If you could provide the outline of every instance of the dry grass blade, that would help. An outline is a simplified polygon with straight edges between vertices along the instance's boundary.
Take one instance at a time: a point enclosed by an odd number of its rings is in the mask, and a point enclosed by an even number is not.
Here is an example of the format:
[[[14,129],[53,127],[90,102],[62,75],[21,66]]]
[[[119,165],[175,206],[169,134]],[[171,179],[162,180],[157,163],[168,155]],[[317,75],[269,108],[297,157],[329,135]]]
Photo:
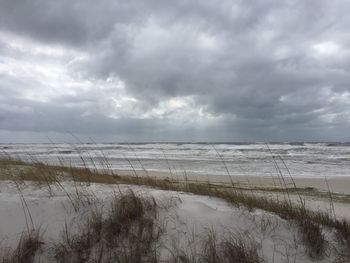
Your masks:
[[[34,262],[35,256],[37,252],[43,243],[41,240],[40,235],[40,230],[38,229],[36,230],[32,230],[28,232],[23,232],[21,236],[18,244],[15,250],[13,251],[8,251],[5,255],[4,254],[0,260],[0,262],[5,263],[30,263]]]

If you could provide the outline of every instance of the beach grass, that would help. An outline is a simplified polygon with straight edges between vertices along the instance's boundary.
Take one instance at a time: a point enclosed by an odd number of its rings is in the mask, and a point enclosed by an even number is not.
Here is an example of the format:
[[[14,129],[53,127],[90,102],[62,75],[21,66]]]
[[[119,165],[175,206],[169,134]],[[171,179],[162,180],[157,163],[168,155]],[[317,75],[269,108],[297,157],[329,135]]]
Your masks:
[[[20,191],[20,185],[28,181],[34,182],[49,189],[53,184],[63,188],[62,183],[68,180],[76,184],[80,183],[121,184],[147,186],[164,190],[177,191],[220,198],[235,206],[244,206],[250,210],[259,209],[275,214],[297,226],[300,230],[302,241],[307,248],[307,253],[311,258],[320,259],[324,257],[326,243],[322,231],[323,226],[333,229],[338,233],[339,243],[343,247],[344,255],[350,251],[350,222],[344,219],[338,219],[330,213],[307,209],[300,192],[296,187],[288,189],[282,187],[278,189],[289,198],[279,199],[254,194],[253,187],[246,187],[233,183],[229,185],[217,185],[206,182],[199,182],[187,180],[180,181],[169,178],[160,178],[149,176],[138,176],[136,170],[132,176],[114,174],[111,170],[102,170],[59,165],[52,165],[39,162],[26,162],[10,158],[2,158],[0,162],[0,179],[15,182]],[[102,214],[97,211],[93,211],[86,229],[81,231],[81,236],[72,236],[67,229],[65,240],[55,248],[56,258],[64,258],[72,254],[85,255],[81,250],[90,250],[93,245],[100,242],[101,238],[113,243],[113,238],[118,235],[121,225],[127,225],[135,219],[140,219],[143,228],[148,224],[153,227],[152,223],[148,220],[144,220],[144,207],[156,211],[156,204],[146,203],[131,192],[115,201],[107,219],[103,219]],[[258,262],[259,258],[250,250],[254,250],[252,245],[247,246],[245,241],[234,239],[220,243],[220,249],[217,245],[212,243],[214,237],[208,236],[206,251],[209,255],[201,255],[209,262],[226,262],[218,259],[228,253],[243,258],[245,253],[253,257],[241,262]],[[131,254],[125,250],[119,262],[132,262],[130,257],[137,254],[139,259],[143,256],[137,251]],[[74,208],[78,210],[82,197],[78,190],[75,197],[69,196]],[[300,202],[292,201],[288,195],[294,191],[299,194]],[[183,254],[183,260],[174,256],[174,262],[189,262],[187,256]],[[146,234],[152,239],[153,232]],[[149,256],[150,262],[154,262],[152,258],[153,254]],[[218,255],[218,248],[222,255]]]

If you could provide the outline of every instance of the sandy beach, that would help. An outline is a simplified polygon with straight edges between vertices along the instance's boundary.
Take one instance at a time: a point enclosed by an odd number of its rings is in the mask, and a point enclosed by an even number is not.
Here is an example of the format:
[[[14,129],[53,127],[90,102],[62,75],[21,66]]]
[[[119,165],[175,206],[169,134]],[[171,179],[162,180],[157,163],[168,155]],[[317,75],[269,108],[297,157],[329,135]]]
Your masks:
[[[292,259],[296,262],[330,262],[327,260],[347,257],[347,253],[333,236],[342,234],[341,240],[347,240],[347,220],[350,214],[350,201],[346,184],[350,184],[348,178],[330,178],[328,184],[333,192],[331,203],[329,198],[325,182],[320,178],[295,178],[295,184],[301,189],[295,189],[285,177],[288,192],[275,182],[279,178],[249,177],[232,177],[233,189],[229,177],[209,177],[216,180],[200,180],[193,174],[188,174],[187,179],[176,177],[173,173],[129,170],[108,171],[104,174],[82,168],[62,167],[2,160],[0,183],[0,252],[6,248],[13,253],[19,253],[16,247],[26,233],[40,233],[40,236],[32,236],[40,241],[41,250],[36,251],[32,262],[50,262],[53,258],[64,257],[68,260],[80,256],[83,248],[85,257],[94,258],[96,254],[111,249],[109,244],[111,228],[110,220],[125,220],[117,218],[121,215],[127,216],[134,215],[139,219],[130,219],[114,223],[131,229],[126,236],[120,236],[118,231],[114,234],[118,241],[127,242],[122,246],[128,246],[128,258],[133,256],[134,233],[140,233],[138,229],[145,226],[145,222],[152,222],[148,231],[158,234],[148,244],[146,251],[154,251],[150,254],[143,251],[145,257],[155,257],[163,262],[178,262],[173,257],[198,258],[208,257],[207,245],[211,245],[216,250],[211,252],[225,259],[224,246],[228,242],[246,256],[253,255],[257,262],[271,262],[282,263]],[[322,243],[321,247],[327,249],[327,256],[313,244],[315,240]],[[127,212],[120,211],[119,203],[125,198],[124,209],[132,209]],[[94,235],[95,224],[100,225],[97,239],[91,239]],[[140,203],[141,209],[132,205],[135,200]],[[119,213],[115,214],[113,208],[117,203]],[[110,252],[120,249],[117,244]],[[95,246],[100,247],[101,251],[96,253]],[[140,224],[135,230],[133,224]],[[86,238],[91,243],[85,244]]]
[[[297,187],[304,188],[309,188],[307,187],[315,188],[320,191],[326,191],[330,190],[331,192],[343,194],[350,194],[350,177],[342,176],[325,178],[319,177],[293,177],[293,180],[287,175],[284,175],[284,179],[286,183],[287,187],[293,188],[294,186],[293,181],[294,181]],[[252,186],[270,188],[281,186],[281,179],[277,177],[253,176],[238,176],[218,175],[202,175],[190,173],[186,173],[187,179],[200,182],[209,182],[215,184],[226,184],[230,186],[231,182],[240,184],[244,186]],[[148,171],[146,172],[142,170],[133,171],[129,170],[115,170],[114,174],[137,176],[148,176],[160,178],[171,178],[182,181],[182,180],[186,180],[183,174],[180,175],[168,172]]]
[[[54,249],[53,244],[61,241],[65,231],[71,231],[73,236],[77,236],[89,214],[97,208],[108,211],[107,207],[112,203],[116,190],[120,196],[131,190],[138,196],[145,198],[152,197],[158,204],[159,208],[158,215],[154,223],[158,227],[163,227],[161,236],[157,243],[157,253],[162,262],[174,262],[173,257],[178,253],[184,257],[199,257],[202,250],[202,245],[205,239],[212,236],[219,242],[228,238],[244,238],[244,241],[258,251],[258,256],[269,262],[281,263],[291,259],[297,262],[316,262],[306,254],[308,250],[299,240],[298,227],[275,215],[262,210],[249,211],[243,207],[234,207],[221,199],[170,191],[157,190],[147,187],[128,185],[117,186],[98,184],[91,184],[78,187],[79,191],[83,191],[84,195],[92,194],[95,201],[90,204],[84,204],[76,211],[71,205],[67,193],[73,195],[76,190],[74,185],[70,183],[63,183],[66,192],[55,186],[49,196],[46,188],[39,188],[29,183],[22,191],[32,215],[33,225],[45,230],[41,237],[43,241],[42,250],[37,253],[34,262],[50,262],[52,257],[49,251]],[[0,228],[1,243],[9,247],[15,247],[25,228],[26,224],[18,195],[14,186],[11,182],[3,181],[0,185],[0,213],[2,217]],[[326,263],[336,258],[336,252],[330,247],[327,252],[329,256],[317,261]],[[330,244],[335,245],[332,231],[328,230],[325,234],[325,238]]]

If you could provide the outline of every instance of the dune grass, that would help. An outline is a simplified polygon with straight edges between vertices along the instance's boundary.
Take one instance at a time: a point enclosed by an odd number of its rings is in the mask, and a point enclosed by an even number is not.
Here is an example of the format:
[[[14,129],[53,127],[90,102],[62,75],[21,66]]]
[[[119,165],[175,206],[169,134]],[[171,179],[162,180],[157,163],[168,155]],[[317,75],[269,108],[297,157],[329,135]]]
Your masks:
[[[323,258],[326,244],[322,231],[322,227],[328,227],[337,231],[340,243],[345,247],[345,254],[350,252],[350,223],[346,220],[340,220],[328,213],[306,209],[302,198],[298,204],[287,198],[281,200],[264,196],[258,196],[236,184],[232,184],[230,187],[214,185],[205,182],[179,181],[172,179],[164,179],[148,176],[144,177],[138,176],[136,171],[134,176],[121,176],[113,173],[109,170],[102,170],[61,166],[63,165],[50,165],[39,162],[29,163],[8,158],[0,160],[0,179],[13,181],[20,185],[28,180],[50,187],[53,183],[62,186],[60,182],[70,180],[77,183],[130,184],[148,186],[166,190],[178,191],[220,198],[236,206],[244,206],[251,210],[256,209],[261,209],[278,215],[282,218],[291,222],[299,227],[303,243],[308,249],[307,253],[311,258],[318,259]],[[100,242],[101,238],[113,244],[115,240],[113,238],[121,233],[121,229],[136,218],[142,218],[140,228],[152,225],[150,221],[143,218],[145,205],[152,210],[152,204],[147,204],[139,199],[134,195],[128,195],[118,200],[111,208],[110,215],[106,221],[98,211],[93,212],[86,231],[82,231],[80,236],[66,236],[66,241],[56,248],[56,259],[65,258],[64,255],[72,257],[72,254],[81,256],[90,255],[80,250],[89,251],[93,245]],[[233,240],[227,243],[222,243],[220,250],[221,256],[227,254],[240,255],[241,248],[253,257],[241,262],[259,262],[253,252],[249,252],[250,247],[238,240]],[[119,258],[120,262],[133,262],[130,257],[137,255],[133,260],[139,260],[142,255],[140,251],[130,254],[125,248],[120,254],[124,258]],[[215,261],[215,254],[212,259],[209,255],[205,262],[227,262],[225,261]],[[177,257],[176,262],[189,262],[184,256],[183,261]],[[210,248],[217,249],[209,238]],[[211,254],[219,253],[215,249]],[[150,256],[151,263],[155,259]],[[80,198],[79,192],[76,198]],[[149,232],[147,236],[153,236]],[[103,245],[102,250],[106,249]],[[68,197],[73,200],[72,196]]]
[[[115,196],[111,203],[110,209],[105,213],[101,210],[93,210],[87,217],[86,223],[79,229],[78,233],[72,234],[72,231],[66,227],[62,234],[62,238],[60,242],[54,245],[54,259],[58,262],[156,262],[156,249],[155,244],[159,237],[162,229],[156,225],[155,221],[157,214],[157,203],[151,198],[140,197],[130,190],[126,193]]]
[[[0,262],[5,263],[29,263],[33,262],[36,254],[40,248],[43,243],[41,240],[40,229],[33,229],[28,232],[26,231],[22,233],[16,249],[12,251],[9,248],[7,251],[3,251],[2,256],[0,253]]]

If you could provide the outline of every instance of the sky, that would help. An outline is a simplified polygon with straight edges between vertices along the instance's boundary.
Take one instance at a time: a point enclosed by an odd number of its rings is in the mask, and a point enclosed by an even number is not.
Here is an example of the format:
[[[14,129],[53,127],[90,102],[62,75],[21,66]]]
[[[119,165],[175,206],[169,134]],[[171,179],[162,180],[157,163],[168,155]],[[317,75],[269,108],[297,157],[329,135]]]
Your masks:
[[[36,0],[0,0],[0,142],[26,142],[67,141],[76,136],[82,140],[90,137],[100,142],[177,141],[197,142],[202,141],[350,141],[350,1],[344,0],[291,1],[269,0],[254,1],[250,0],[148,0],[144,1],[128,0],[62,0],[58,1]]]

